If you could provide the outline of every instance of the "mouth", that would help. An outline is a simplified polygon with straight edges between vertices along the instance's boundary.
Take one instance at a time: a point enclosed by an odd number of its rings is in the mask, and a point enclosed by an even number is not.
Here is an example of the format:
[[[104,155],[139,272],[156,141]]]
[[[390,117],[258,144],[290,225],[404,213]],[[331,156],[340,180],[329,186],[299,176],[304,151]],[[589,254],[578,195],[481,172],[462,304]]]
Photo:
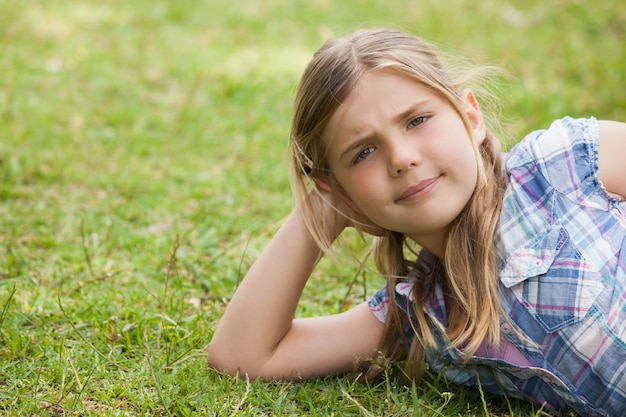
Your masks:
[[[438,182],[441,176],[437,176],[421,181],[416,185],[410,187],[405,190],[395,201],[398,202],[414,200],[421,197],[429,192]]]

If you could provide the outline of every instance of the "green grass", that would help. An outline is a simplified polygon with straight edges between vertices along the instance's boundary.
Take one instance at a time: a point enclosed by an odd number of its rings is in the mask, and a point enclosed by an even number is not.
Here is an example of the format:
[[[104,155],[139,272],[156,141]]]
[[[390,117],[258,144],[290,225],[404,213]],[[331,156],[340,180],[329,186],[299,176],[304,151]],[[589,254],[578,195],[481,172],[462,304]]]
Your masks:
[[[363,416],[538,415],[538,408],[448,384],[430,375],[421,389],[405,385],[390,375],[371,385],[359,383],[356,375],[295,383],[263,383],[224,377],[206,369],[205,352],[215,326],[240,279],[292,205],[287,176],[286,139],[295,84],[308,58],[327,36],[349,33],[358,26],[398,26],[468,55],[499,64],[511,73],[514,80],[502,87],[505,117],[510,121],[510,138],[518,139],[522,133],[542,127],[555,118],[568,115],[626,120],[624,80],[626,10],[619,0],[607,0],[591,6],[576,1],[476,2],[466,0],[432,1],[224,1],[206,0],[130,1],[11,0],[0,2],[0,414],[8,416],[123,415],[359,415]],[[324,261],[307,288],[298,314],[332,314],[371,295],[383,282],[370,270],[358,271],[352,257],[339,263]],[[363,256],[367,251],[350,235],[345,244]]]

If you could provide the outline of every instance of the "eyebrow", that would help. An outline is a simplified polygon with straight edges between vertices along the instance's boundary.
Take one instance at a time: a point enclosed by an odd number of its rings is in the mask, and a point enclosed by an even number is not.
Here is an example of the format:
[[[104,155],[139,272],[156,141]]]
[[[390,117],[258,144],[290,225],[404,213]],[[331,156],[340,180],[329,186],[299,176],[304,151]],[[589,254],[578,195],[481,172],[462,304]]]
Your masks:
[[[410,105],[406,110],[399,113],[392,118],[392,123],[396,124],[416,113],[419,113],[420,110],[432,101],[432,99],[426,99]],[[339,160],[343,160],[347,155],[351,153],[356,149],[360,148],[370,141],[374,135],[372,134],[368,134],[357,140],[344,149],[339,156]]]
[[[343,151],[342,152],[339,156],[339,160],[343,160],[347,155],[352,153],[355,150],[360,148],[370,141],[372,139],[373,135],[368,135],[354,142]]]
[[[410,106],[405,110],[397,115],[392,119],[394,124],[402,121],[408,118],[414,114],[420,112],[423,107],[424,107],[432,101],[431,99],[425,99],[425,100],[415,103]]]

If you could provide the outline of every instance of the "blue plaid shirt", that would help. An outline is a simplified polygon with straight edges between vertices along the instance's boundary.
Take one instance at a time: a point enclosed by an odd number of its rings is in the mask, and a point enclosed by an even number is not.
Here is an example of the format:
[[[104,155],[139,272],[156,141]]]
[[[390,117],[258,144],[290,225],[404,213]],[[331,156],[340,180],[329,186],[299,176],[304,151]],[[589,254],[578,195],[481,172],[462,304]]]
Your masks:
[[[427,310],[439,347],[426,351],[426,360],[435,372],[443,372],[451,381],[542,404],[549,410],[573,410],[582,415],[622,416],[626,410],[626,203],[609,195],[599,181],[597,163],[599,134],[596,119],[565,119],[555,121],[548,130],[533,132],[504,156],[507,183],[496,244],[500,276],[500,302],[518,331],[536,344],[532,345],[520,339],[503,319],[501,328],[502,335],[526,357],[532,366],[518,366],[499,358],[490,359],[474,357],[465,362],[463,353],[451,346],[445,332],[446,312],[443,296],[434,276],[432,289],[427,296]],[[411,317],[411,276],[395,287],[396,303]],[[369,300],[370,307],[379,318],[384,319],[389,302],[388,289],[384,287]],[[411,337],[413,332],[408,325],[406,332]]]

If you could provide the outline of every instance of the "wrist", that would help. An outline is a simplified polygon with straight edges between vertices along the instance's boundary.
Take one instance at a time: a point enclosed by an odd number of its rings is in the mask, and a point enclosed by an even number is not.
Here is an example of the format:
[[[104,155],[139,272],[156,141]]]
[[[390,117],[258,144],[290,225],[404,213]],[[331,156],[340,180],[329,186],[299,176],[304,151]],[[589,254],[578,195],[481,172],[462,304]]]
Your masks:
[[[345,215],[341,212],[340,207],[336,204],[334,196],[330,193],[314,189],[310,191],[298,208],[302,220],[305,225],[309,235],[315,241],[322,251],[326,252],[337,238],[349,224]]]

